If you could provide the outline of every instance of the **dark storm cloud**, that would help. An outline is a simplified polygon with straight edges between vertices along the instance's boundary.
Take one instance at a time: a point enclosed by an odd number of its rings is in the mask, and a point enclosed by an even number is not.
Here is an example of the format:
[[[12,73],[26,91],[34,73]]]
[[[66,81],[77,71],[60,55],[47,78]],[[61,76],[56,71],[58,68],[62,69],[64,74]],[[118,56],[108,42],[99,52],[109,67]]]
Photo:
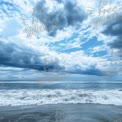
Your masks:
[[[122,49],[122,36],[118,36],[117,39],[116,39],[112,42],[108,44],[111,48],[113,48]]]
[[[70,66],[70,68],[67,72],[65,65],[63,66],[58,65],[60,64],[59,60],[57,58],[55,61],[51,61],[50,58],[47,58],[47,60],[44,60],[43,56],[44,56],[43,52],[41,55],[39,52],[35,51],[32,49],[23,45],[19,45],[15,43],[10,42],[6,42],[0,41],[0,66],[9,67],[7,66],[14,67],[15,67],[27,69],[34,69],[36,70],[49,72],[50,71],[62,72],[66,72],[74,74],[82,74],[95,75],[99,76],[102,75],[102,72],[94,67],[89,67],[88,69],[84,70],[80,68],[77,69],[74,65]],[[47,61],[48,63],[45,62]]]
[[[82,68],[78,69],[80,68],[76,69],[78,68],[74,67],[74,70],[68,72],[78,74],[91,75],[102,76],[106,74],[102,72],[104,71],[99,70],[101,69],[96,68],[96,66],[90,66],[90,67],[86,69],[80,69]]]
[[[39,70],[41,71],[42,70],[53,70],[57,67],[59,67],[58,62],[54,64],[52,61],[50,64],[45,64],[45,60],[41,59],[42,56],[43,58],[43,54],[40,54],[39,56],[39,52],[37,52],[30,48],[26,47],[25,47],[22,45],[20,46],[14,43],[8,43],[0,41],[0,66],[7,66],[16,67],[27,68]]]
[[[122,16],[118,16],[117,18],[113,20],[114,21],[110,23],[103,32],[103,34],[115,37],[117,38],[108,44],[111,48],[113,48],[122,49]]]
[[[48,11],[48,7],[46,7],[46,3],[45,0],[43,0],[39,2],[38,1],[37,6],[36,4],[34,11],[35,9],[35,15],[40,21],[42,23],[46,26],[47,32],[48,30],[49,35],[54,36],[56,34],[57,30],[62,30],[66,27],[71,26],[78,28],[80,26],[78,25],[82,23],[82,22],[87,16],[84,11],[83,11],[81,7],[78,7],[76,2],[73,2],[68,0],[64,1],[60,0],[57,0],[58,3],[63,3],[64,7],[64,8],[60,9],[62,8],[57,8],[57,9],[51,12]]]

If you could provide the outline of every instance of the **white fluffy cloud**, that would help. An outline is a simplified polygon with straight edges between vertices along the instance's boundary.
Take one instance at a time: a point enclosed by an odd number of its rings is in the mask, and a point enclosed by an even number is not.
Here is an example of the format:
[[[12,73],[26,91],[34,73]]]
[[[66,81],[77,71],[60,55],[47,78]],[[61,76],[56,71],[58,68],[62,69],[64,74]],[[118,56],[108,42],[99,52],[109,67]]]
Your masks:
[[[1,16],[7,16],[0,20],[1,25],[0,26],[1,38],[0,42],[2,46],[0,47],[1,53],[0,62],[0,66],[18,68],[33,70],[32,72],[39,71],[54,71],[74,73],[83,74],[102,75],[107,74],[110,66],[110,57],[111,49],[108,43],[110,42],[114,42],[115,38],[111,35],[105,35],[102,30],[106,29],[108,22],[104,23],[98,23],[97,29],[94,22],[101,19],[99,18],[104,18],[103,15],[98,16],[98,5],[96,0],[93,1],[89,0],[86,1],[82,0],[78,0],[75,2],[61,0],[57,0],[52,2],[51,0],[46,0],[45,5],[48,11],[41,13],[40,12],[44,6],[39,4],[40,2],[39,0],[25,1],[19,1],[15,0],[11,1],[8,1],[10,6],[8,6],[4,0],[2,4],[6,6],[7,8],[6,10],[10,12],[5,13],[4,14],[3,10]],[[35,29],[36,26],[41,27],[52,21],[58,21],[60,25],[56,26],[53,31],[50,30],[51,24],[48,28],[43,28],[38,33],[36,29],[35,32],[31,29]],[[87,44],[87,42],[91,41],[95,36],[98,42],[104,42],[100,45],[95,45],[92,47],[87,49],[87,45],[83,50],[83,44]],[[106,55],[102,57],[95,57],[86,53],[90,50],[92,54],[93,53],[104,51],[108,51]],[[37,18],[33,16],[33,9],[36,5],[38,11],[37,14]],[[12,9],[10,11],[8,9],[10,7],[17,9],[13,11],[13,16],[11,17],[8,16],[7,13],[9,14]],[[37,23],[31,23],[34,18],[39,19]],[[118,29],[118,25],[114,25],[116,26],[112,26],[113,31]],[[28,32],[32,36],[27,37]],[[43,7],[38,9],[38,5]],[[43,21],[46,17],[47,21]],[[107,7],[101,9],[107,9]],[[23,24],[24,21],[27,24]],[[45,18],[45,14],[47,15]],[[26,28],[26,32],[24,31]],[[66,50],[70,50],[69,52]],[[108,7],[112,6],[107,6]]]

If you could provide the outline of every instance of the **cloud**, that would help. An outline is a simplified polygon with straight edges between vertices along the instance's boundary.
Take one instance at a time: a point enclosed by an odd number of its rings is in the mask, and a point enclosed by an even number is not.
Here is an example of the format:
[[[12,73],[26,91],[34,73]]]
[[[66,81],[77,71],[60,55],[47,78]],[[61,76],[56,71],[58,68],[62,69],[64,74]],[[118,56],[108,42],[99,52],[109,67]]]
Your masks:
[[[42,23],[45,25],[46,29],[47,30],[49,35],[54,36],[56,34],[57,30],[64,30],[62,29],[66,28],[70,26],[74,26],[72,27],[78,28],[79,26],[87,16],[86,14],[81,7],[78,6],[76,2],[68,1],[70,0],[62,1],[62,2],[60,1],[58,0],[57,5],[58,6],[60,6],[60,2],[63,4],[63,7],[59,7],[58,9],[54,10],[53,9],[50,13],[49,10],[50,9],[46,6],[46,4],[47,6],[46,1],[42,0],[43,1],[38,2],[36,6],[35,7],[34,11],[35,15],[40,21]]]
[[[91,1],[89,0],[88,5],[84,0],[84,3],[81,2],[81,0],[72,1],[68,0],[52,0],[54,1],[46,0],[42,0],[38,2],[34,1],[33,0],[34,4],[29,1],[25,2],[20,1],[14,2],[22,9],[21,13],[26,16],[27,15],[29,26],[25,25],[25,27],[29,27],[30,25],[33,27],[35,23],[33,24],[32,21],[33,18],[31,18],[32,11],[31,11],[35,4],[34,12],[35,16],[40,20],[40,25],[44,24],[48,33],[39,33],[41,34],[36,33],[31,36],[31,38],[26,38],[25,34],[21,29],[24,28],[20,21],[18,14],[15,18],[22,27],[19,32],[16,33],[18,29],[15,29],[16,24],[14,20],[8,17],[8,21],[4,21],[4,24],[0,24],[3,26],[6,23],[12,26],[7,26],[4,32],[6,35],[0,37],[5,38],[0,40],[0,66],[16,68],[21,68],[24,70],[20,72],[25,72],[25,74],[29,74],[25,70],[28,69],[33,75],[33,71],[30,70],[38,71],[51,72],[55,71],[59,73],[65,72],[69,73],[80,74],[96,75],[100,76],[105,74],[105,72],[108,67],[108,62],[105,58],[100,56],[96,57],[93,55],[89,55],[88,52],[93,53],[99,52],[108,49],[108,47],[115,48],[120,48],[121,44],[117,43],[121,38],[120,34],[121,30],[120,22],[122,22],[118,20],[117,24],[113,23],[109,24],[104,31],[103,34],[101,34],[100,29],[94,29],[91,24],[87,19],[87,15],[84,8],[91,6]],[[109,42],[107,46],[100,42],[107,35],[112,37],[116,37],[116,40]],[[7,33],[6,29],[8,29],[8,33],[10,36],[6,38]],[[105,35],[102,38],[98,34]],[[11,71],[14,73],[17,71]],[[82,3],[83,4],[84,7],[82,7]],[[22,73],[23,78],[24,73]],[[39,38],[36,37],[39,35]],[[92,39],[95,38],[95,40]]]
[[[106,69],[105,70],[106,66],[105,66],[106,64],[106,60],[102,58],[96,57],[92,57],[87,55],[82,51],[75,51],[77,52],[73,52],[66,54],[60,54],[61,59],[61,63],[60,63],[63,68],[64,66],[64,71],[71,73],[80,74],[98,75],[105,75]]]
[[[112,72],[117,74],[122,73],[121,66],[122,49],[122,21],[121,10],[119,13],[121,14],[116,13],[116,18],[115,18],[105,25],[107,26],[104,27],[104,31],[103,29],[102,34],[103,34],[108,37],[110,37],[108,41],[107,39],[107,43],[106,43],[109,48],[110,48],[110,52],[109,59],[111,59],[111,69],[113,69],[113,71]]]
[[[107,44],[112,48],[116,48],[121,49],[122,47],[122,20],[121,16],[119,16],[111,22],[109,23],[111,24],[108,24],[103,32],[103,34],[107,35],[108,36],[117,37],[111,42]]]
[[[60,72],[64,72],[77,74],[81,74],[98,75],[102,75],[103,73],[102,68],[99,62],[99,66],[98,63],[101,59],[97,58],[89,57],[84,54],[83,51],[79,51],[70,53],[69,54],[57,53],[51,52],[51,49],[46,55],[44,51],[40,52],[36,50],[34,50],[34,48],[29,47],[29,46],[18,43],[7,41],[0,41],[0,66],[20,68],[27,69],[34,69],[34,70],[47,72],[51,71],[56,72],[54,71]],[[90,59],[90,63],[89,61]]]
[[[63,0],[55,0],[59,3],[63,3]]]
[[[94,75],[101,76],[105,75],[105,72],[104,72],[96,67],[97,66],[86,67],[89,69],[81,69],[81,67],[77,68],[77,66],[73,66],[75,67],[71,67],[74,69],[69,71],[71,73],[81,74],[90,75]]]
[[[35,70],[27,70],[23,68],[19,68],[3,66],[1,67],[0,68],[0,82],[2,82],[6,80],[7,83],[10,79],[12,83],[13,82],[15,81],[13,80],[21,80],[18,82],[23,82],[21,81],[25,80],[24,83],[29,81],[29,83],[32,82],[36,82],[37,79],[37,83],[40,83],[44,81],[48,82],[53,81],[63,81],[61,80],[70,81],[81,81],[81,79],[85,81],[85,80],[89,81],[88,80],[94,81],[99,80],[99,81],[101,80],[103,81],[106,77],[107,81],[108,79],[113,80],[111,79],[117,80],[115,79],[121,80],[121,75],[120,75],[115,78],[112,78],[116,76],[109,77],[111,76],[103,76],[103,78],[100,74],[98,75],[90,75],[87,71],[87,73],[80,74],[82,73],[77,74],[77,73],[72,74],[66,73],[56,72],[58,73],[48,72],[42,72]],[[92,71],[94,70],[91,70],[90,74],[94,74],[95,72],[93,73]],[[97,74],[99,73],[98,71]]]
[[[2,0],[1,2],[0,0],[0,8],[2,15],[3,18],[3,14],[4,12],[4,16],[9,16],[9,17],[13,16],[13,12],[16,13],[18,13],[20,9],[19,6],[9,1],[10,2],[6,1]]]
[[[54,61],[50,60],[51,61],[46,61],[48,60],[45,58],[44,59],[44,54],[39,52],[37,52],[33,49],[23,45],[19,45],[16,43],[10,42],[6,42],[0,41],[0,65],[3,66],[19,67],[24,68],[34,69],[42,71],[47,70],[52,70],[58,67],[58,61],[54,63]],[[49,60],[49,57],[48,59]]]

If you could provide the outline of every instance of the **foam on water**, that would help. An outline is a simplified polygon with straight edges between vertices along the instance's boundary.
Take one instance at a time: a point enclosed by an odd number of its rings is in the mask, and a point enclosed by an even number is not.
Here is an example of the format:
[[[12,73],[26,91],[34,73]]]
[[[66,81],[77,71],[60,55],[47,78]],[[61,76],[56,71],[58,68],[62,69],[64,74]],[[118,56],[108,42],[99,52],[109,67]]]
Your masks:
[[[74,103],[72,104],[82,103],[86,103],[103,104],[109,104],[118,105],[122,105],[122,91],[120,90],[84,90],[48,90],[45,89],[41,90],[24,90],[20,89],[22,90],[0,90],[0,106],[5,106],[9,105],[13,106],[30,105],[35,105],[52,104],[60,104],[60,103],[65,104]]]

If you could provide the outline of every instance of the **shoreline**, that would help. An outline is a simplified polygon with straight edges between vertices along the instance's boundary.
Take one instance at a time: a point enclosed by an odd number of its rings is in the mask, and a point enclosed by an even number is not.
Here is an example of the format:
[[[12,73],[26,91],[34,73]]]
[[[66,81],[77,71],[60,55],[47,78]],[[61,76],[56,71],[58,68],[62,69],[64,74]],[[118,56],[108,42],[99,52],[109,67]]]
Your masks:
[[[122,122],[122,106],[109,105],[91,104],[50,104],[46,105],[41,105],[37,106],[33,105],[27,106],[1,106],[0,109],[0,122],[24,122],[22,121],[27,122]]]

